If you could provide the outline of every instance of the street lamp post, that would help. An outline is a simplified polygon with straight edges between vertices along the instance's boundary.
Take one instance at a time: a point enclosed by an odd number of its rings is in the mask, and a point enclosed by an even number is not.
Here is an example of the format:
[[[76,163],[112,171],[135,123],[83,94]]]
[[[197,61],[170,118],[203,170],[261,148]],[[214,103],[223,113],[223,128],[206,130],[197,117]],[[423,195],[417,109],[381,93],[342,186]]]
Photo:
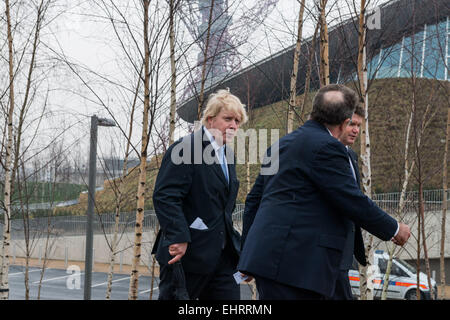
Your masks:
[[[92,269],[93,247],[93,222],[95,203],[96,173],[97,142],[97,138],[98,126],[104,126],[111,127],[116,125],[115,122],[109,119],[99,118],[95,115],[91,117],[90,142],[89,173],[88,197],[87,218],[86,238],[85,257],[85,270],[84,293],[84,300],[91,300]]]

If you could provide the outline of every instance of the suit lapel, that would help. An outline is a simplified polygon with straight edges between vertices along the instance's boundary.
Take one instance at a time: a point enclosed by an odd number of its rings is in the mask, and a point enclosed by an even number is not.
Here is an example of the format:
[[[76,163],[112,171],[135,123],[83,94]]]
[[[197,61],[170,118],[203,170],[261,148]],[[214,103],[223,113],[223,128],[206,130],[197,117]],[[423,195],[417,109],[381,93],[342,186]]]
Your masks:
[[[357,225],[355,224],[354,247],[354,254],[356,258],[359,263],[365,266],[367,263],[365,256],[365,251],[364,242],[362,237],[361,228]],[[349,152],[350,158],[354,167],[356,176],[357,178],[358,187],[360,187],[360,177],[358,164],[357,155],[353,150],[349,148]]]
[[[353,167],[355,171],[357,182],[358,186],[360,186],[360,177],[358,165],[356,153],[353,150],[349,149],[349,152],[350,158],[352,162]]]
[[[233,150],[228,147],[226,147],[226,151],[228,155],[227,159],[228,165],[229,183],[228,188],[229,186],[229,193],[226,208],[231,212],[233,208],[239,187],[239,182],[237,178],[236,171],[236,167],[235,162],[236,160],[234,156]]]

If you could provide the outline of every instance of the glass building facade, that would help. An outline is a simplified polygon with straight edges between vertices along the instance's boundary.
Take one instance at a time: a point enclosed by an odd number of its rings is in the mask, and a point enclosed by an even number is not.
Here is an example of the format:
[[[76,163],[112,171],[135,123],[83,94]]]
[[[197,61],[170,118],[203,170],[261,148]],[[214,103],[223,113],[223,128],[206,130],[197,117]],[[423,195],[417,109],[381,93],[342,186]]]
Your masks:
[[[449,80],[449,16],[438,24],[432,25],[424,25],[422,30],[410,36],[403,37],[401,41],[389,47],[383,48],[372,58],[368,66],[369,78],[400,78],[411,77],[414,71],[415,77],[443,80]]]

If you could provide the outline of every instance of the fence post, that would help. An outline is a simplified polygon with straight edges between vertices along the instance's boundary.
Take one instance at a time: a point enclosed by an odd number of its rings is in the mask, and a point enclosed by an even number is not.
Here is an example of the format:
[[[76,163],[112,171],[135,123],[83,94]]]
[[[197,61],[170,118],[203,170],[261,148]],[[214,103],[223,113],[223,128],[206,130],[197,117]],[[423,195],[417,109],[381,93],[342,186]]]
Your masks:
[[[119,271],[122,272],[123,270],[123,249],[120,253],[120,266]]]
[[[152,261],[153,263],[152,259],[152,255],[150,250],[149,254],[148,269],[151,274],[152,265]]]
[[[38,257],[39,265],[41,265],[42,255],[42,245],[40,242],[39,246],[39,250]]]
[[[65,245],[65,267],[67,270],[68,266],[68,248],[66,243]]]

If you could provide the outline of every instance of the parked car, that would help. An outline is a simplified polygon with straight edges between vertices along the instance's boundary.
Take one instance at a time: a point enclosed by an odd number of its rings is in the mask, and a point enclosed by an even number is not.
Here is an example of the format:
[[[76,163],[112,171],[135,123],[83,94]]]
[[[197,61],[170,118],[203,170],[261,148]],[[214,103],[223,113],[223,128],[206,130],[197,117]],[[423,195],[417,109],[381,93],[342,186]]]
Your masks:
[[[417,270],[412,266],[403,260],[397,258],[393,258],[387,293],[387,299],[396,299],[417,300],[416,292],[417,284]],[[373,293],[375,299],[380,299],[381,297],[385,274],[389,257],[388,253],[378,249],[374,254],[374,265],[380,268],[374,272],[372,277],[373,281]],[[431,278],[431,284],[433,288],[433,297],[431,297],[430,291],[426,274],[421,271],[419,275],[420,283],[420,300],[429,300],[437,298],[437,288],[435,280]],[[360,292],[359,287],[359,275],[357,263],[355,259],[351,270],[349,270],[349,278],[352,291],[355,298],[359,296]]]

